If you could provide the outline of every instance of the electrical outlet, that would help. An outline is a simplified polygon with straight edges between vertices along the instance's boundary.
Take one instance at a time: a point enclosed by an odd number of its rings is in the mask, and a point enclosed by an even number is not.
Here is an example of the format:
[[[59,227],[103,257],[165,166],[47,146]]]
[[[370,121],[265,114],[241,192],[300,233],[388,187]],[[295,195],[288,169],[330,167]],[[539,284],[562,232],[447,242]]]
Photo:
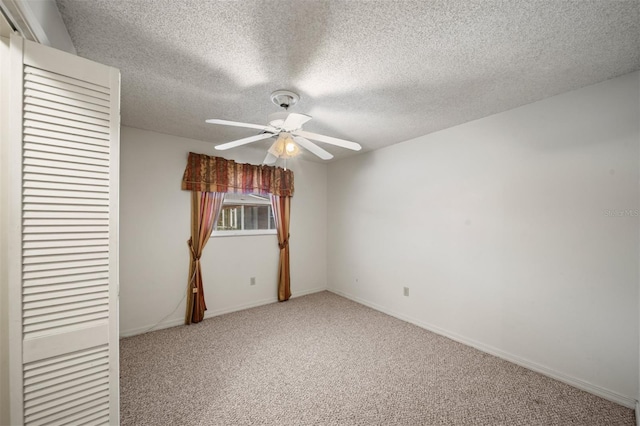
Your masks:
[[[252,286],[256,284],[256,279],[255,277],[251,277],[250,280],[250,285],[252,285]]]
[[[409,295],[409,289],[408,287],[404,287],[403,290],[403,292],[404,296],[408,297]]]

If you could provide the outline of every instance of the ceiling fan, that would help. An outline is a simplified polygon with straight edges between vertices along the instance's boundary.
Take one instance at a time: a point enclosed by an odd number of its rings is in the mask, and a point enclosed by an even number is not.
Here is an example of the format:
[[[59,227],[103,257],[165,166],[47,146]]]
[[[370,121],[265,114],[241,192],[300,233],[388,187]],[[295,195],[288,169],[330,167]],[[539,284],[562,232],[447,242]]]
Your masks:
[[[270,147],[263,163],[269,165],[274,165],[279,158],[287,159],[298,155],[301,147],[309,151],[324,160],[332,159],[333,155],[309,140],[309,139],[357,151],[361,149],[360,145],[354,142],[309,132],[302,130],[303,124],[312,119],[309,115],[287,112],[288,108],[298,102],[299,96],[295,93],[284,90],[279,90],[271,93],[271,101],[278,106],[284,108],[284,111],[274,113],[269,115],[267,125],[262,125],[218,119],[207,119],[206,123],[249,128],[261,130],[263,133],[214,146],[218,150],[225,150],[273,137],[277,137],[276,141]]]

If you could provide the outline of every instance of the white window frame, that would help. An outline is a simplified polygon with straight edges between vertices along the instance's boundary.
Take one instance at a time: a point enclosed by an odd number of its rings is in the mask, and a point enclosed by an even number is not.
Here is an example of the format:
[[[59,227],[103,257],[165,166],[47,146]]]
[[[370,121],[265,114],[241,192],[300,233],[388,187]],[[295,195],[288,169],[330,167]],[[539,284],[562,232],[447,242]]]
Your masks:
[[[226,194],[224,200],[223,209],[225,205],[260,206],[268,205],[273,217],[273,211],[270,200],[268,199],[250,194]],[[211,236],[216,237],[245,236],[272,235],[276,235],[278,230],[274,227],[273,229],[231,230],[217,230],[217,221]],[[244,226],[244,207],[240,216],[237,220],[240,222],[241,226]]]

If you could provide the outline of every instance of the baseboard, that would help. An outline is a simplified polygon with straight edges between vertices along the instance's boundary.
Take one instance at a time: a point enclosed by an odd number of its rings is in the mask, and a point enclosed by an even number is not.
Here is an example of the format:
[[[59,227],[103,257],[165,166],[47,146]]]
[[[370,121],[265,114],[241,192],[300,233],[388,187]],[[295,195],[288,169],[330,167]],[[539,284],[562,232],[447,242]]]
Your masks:
[[[522,358],[499,349],[448,331],[441,328],[396,312],[369,301],[335,289],[328,288],[327,290],[341,296],[381,312],[410,323],[471,347],[539,373],[595,395],[629,408],[636,408],[636,419],[638,419],[638,408],[636,400],[601,387],[564,374],[544,366]]]
[[[155,325],[151,324],[145,326],[127,330],[120,330],[120,338],[129,337],[151,331],[155,331],[182,325],[184,324],[184,317],[169,319]],[[206,311],[204,319],[206,319],[221,315],[277,302],[278,300],[276,296],[275,297],[254,301],[247,303],[224,308]],[[327,287],[322,287],[301,291],[297,291],[292,294],[291,298],[299,297],[319,292],[326,291]]]
[[[274,297],[226,308],[209,311],[205,312],[205,319],[206,319],[225,314],[243,310],[278,302],[277,296]],[[293,293],[292,292],[291,299],[327,290],[327,288],[317,288],[315,289],[306,290]]]
[[[156,331],[162,329],[169,328],[177,326],[184,324],[184,318],[176,318],[163,321],[155,325],[151,324],[126,330],[120,330],[119,337],[122,338],[129,337],[145,333],[151,331]]]

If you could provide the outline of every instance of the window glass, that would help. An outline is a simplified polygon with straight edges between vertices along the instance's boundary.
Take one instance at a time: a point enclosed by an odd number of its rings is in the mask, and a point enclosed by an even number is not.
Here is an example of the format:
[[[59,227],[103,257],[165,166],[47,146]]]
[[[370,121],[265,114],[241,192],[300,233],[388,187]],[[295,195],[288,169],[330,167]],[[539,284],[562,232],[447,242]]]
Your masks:
[[[221,231],[225,231],[242,229],[239,222],[239,218],[241,218],[242,214],[242,205],[224,205],[220,213],[217,224],[216,229]]]
[[[227,194],[216,225],[213,236],[272,234],[276,233],[275,223],[269,199],[262,196],[243,194]]]

